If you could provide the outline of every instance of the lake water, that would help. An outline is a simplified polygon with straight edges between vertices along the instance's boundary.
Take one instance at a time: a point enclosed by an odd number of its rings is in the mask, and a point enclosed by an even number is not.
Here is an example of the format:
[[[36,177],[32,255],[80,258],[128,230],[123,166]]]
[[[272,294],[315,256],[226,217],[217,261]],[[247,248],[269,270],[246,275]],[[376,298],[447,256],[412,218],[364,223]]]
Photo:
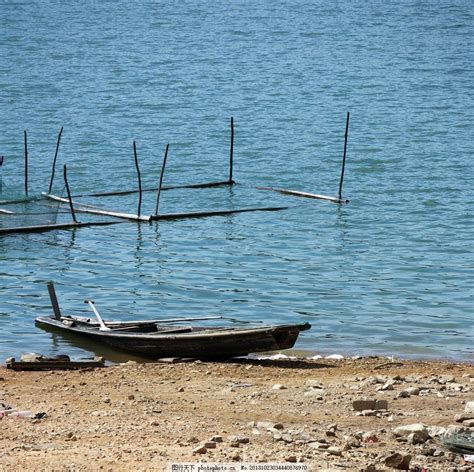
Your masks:
[[[132,142],[136,140],[144,188],[157,186],[166,143],[171,144],[164,181],[166,186],[228,179],[229,119],[235,119],[234,178],[238,185],[208,189],[185,189],[162,192],[160,207],[162,213],[261,206],[290,206],[289,210],[145,224],[128,223],[115,226],[0,237],[0,359],[26,351],[82,355],[96,348],[75,344],[34,327],[34,318],[50,312],[45,282],[54,279],[63,310],[86,313],[85,298],[94,298],[104,318],[134,318],[221,315],[245,321],[312,323],[312,330],[302,333],[296,346],[311,353],[357,355],[383,354],[414,358],[446,358],[473,361],[473,105],[473,3],[469,1],[279,1],[265,2],[237,0],[232,2],[190,1],[148,2],[4,2],[0,9],[0,101],[3,198],[23,194],[23,130],[28,129],[29,195],[47,191],[58,130],[64,125],[54,186],[55,193],[63,193],[62,166],[66,163],[73,193],[127,189],[137,187]],[[345,205],[291,197],[255,189],[263,185],[337,196],[347,110],[351,115],[343,195],[351,201]],[[82,200],[120,211],[137,212],[137,194],[126,197]],[[153,214],[156,195],[145,193],[141,213]],[[0,215],[0,227],[9,226],[8,216]]]

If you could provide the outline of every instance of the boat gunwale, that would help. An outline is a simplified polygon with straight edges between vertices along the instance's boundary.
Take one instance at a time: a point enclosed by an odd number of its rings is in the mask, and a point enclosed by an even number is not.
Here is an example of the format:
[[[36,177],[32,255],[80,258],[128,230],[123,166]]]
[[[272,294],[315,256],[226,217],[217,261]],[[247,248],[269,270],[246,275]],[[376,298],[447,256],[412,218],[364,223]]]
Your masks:
[[[87,329],[77,327],[64,325],[61,321],[57,320],[52,316],[38,317],[34,321],[39,324],[44,324],[78,334],[112,338],[129,339],[155,340],[160,339],[170,339],[168,340],[179,339],[194,340],[202,338],[207,339],[215,338],[236,337],[247,336],[250,334],[259,335],[276,333],[293,329],[299,332],[310,329],[310,323],[282,325],[268,325],[260,327],[229,328],[224,331],[212,331],[212,328],[204,328],[206,332],[166,333],[161,333],[158,331],[155,333],[134,333],[107,331],[101,331],[97,325]]]

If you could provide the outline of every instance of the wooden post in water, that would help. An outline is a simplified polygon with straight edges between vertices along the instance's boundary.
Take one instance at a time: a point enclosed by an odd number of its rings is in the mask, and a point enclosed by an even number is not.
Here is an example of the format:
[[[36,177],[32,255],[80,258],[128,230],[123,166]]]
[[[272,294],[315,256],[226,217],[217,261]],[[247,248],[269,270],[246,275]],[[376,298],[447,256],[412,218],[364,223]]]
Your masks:
[[[343,158],[341,174],[338,197],[341,202],[342,200],[342,190],[344,175],[345,166],[346,154],[347,144],[348,134],[349,120],[350,114],[351,113],[347,112],[346,124],[345,135],[344,145]]]
[[[5,156],[0,156],[0,194],[4,193],[3,192],[2,172],[1,171],[3,165],[4,157]]]
[[[234,183],[233,178],[233,159],[234,139],[234,121],[232,116],[231,119],[231,133],[230,154],[230,159],[229,180],[229,184],[233,184]]]
[[[134,156],[138,179],[139,192],[139,196],[138,211],[137,213],[139,217],[141,213],[142,194],[141,177],[139,168],[135,141],[133,141]]]
[[[57,140],[56,149],[52,167],[52,171],[49,188],[48,193],[51,193],[54,177],[55,171],[55,167],[58,153],[61,136],[63,129],[63,127],[61,127]]]
[[[27,197],[28,195],[28,155],[27,136],[27,132],[28,131],[24,130],[24,148],[25,168],[25,176],[24,180],[25,184],[25,193]]]
[[[158,215],[159,205],[160,196],[161,192],[163,179],[167,158],[169,146],[169,144],[166,145],[166,146],[164,158],[161,172],[160,177],[159,185],[157,193],[157,198],[156,202],[155,215],[156,217]]]
[[[68,184],[67,175],[67,167],[65,163],[64,168],[64,179],[67,192],[68,196],[69,203],[71,211],[72,216],[74,223],[77,223],[77,221],[74,210],[72,200],[70,189]]]

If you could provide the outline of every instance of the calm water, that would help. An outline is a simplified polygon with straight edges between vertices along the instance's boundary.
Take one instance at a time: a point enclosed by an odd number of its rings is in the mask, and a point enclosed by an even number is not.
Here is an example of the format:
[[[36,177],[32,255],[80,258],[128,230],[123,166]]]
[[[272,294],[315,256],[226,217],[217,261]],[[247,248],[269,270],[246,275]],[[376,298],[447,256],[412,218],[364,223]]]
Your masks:
[[[67,162],[70,183],[76,193],[136,187],[132,142],[136,139],[144,187],[157,185],[165,144],[171,143],[165,179],[167,185],[222,180],[228,177],[229,117],[235,118],[235,187],[163,192],[161,212],[289,204],[290,210],[273,213],[252,213],[216,218],[97,228],[4,237],[0,238],[0,359],[26,351],[80,355],[91,351],[37,329],[33,318],[50,312],[45,283],[54,279],[64,310],[85,312],[84,298],[94,298],[104,317],[129,318],[222,315],[248,321],[279,322],[312,322],[313,330],[302,335],[296,347],[316,353],[383,354],[409,357],[450,358],[473,361],[473,114],[473,3],[469,1],[339,1],[236,1],[230,2],[193,1],[143,2],[2,2],[0,9],[0,100],[3,197],[23,193],[23,129],[29,132],[29,189],[34,195],[47,190],[57,133],[64,126],[55,185],[56,194],[63,191],[61,167]],[[336,196],[337,192],[347,110],[351,115],[344,195],[352,201],[345,207],[255,190],[257,186],[276,186]],[[136,212],[137,195],[99,201],[104,207]],[[143,213],[153,213],[155,194],[144,194]],[[8,226],[8,216],[0,216],[0,226]]]

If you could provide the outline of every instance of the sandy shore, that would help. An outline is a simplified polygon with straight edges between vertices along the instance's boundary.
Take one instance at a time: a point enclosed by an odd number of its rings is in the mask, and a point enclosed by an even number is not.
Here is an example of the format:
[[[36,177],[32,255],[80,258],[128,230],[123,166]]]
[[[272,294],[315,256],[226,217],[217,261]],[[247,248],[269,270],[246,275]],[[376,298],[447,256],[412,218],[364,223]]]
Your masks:
[[[468,418],[462,424],[457,417],[465,411],[466,402],[474,400],[474,366],[460,363],[407,361],[391,361],[381,357],[344,360],[305,360],[245,361],[221,363],[131,363],[84,371],[16,372],[0,367],[0,401],[16,409],[47,413],[42,419],[4,417],[0,422],[0,470],[111,470],[166,470],[172,462],[253,463],[275,462],[306,466],[310,471],[327,470],[371,471],[399,468],[433,471],[472,470],[461,455],[448,452],[441,444],[441,435],[456,428],[474,431]],[[422,424],[412,430],[394,433],[397,426]],[[370,400],[366,403],[353,403],[358,400]]]

